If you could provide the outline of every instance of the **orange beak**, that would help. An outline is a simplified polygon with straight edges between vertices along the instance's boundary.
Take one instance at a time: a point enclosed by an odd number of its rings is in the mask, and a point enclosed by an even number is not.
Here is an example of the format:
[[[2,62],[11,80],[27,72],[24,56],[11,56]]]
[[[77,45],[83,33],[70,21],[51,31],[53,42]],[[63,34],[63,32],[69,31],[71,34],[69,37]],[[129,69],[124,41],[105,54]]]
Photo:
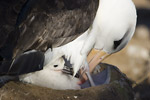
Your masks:
[[[111,54],[109,54],[102,50],[92,49],[88,55],[87,60],[89,64],[89,67],[90,73],[93,72],[93,71],[97,65],[110,55]],[[83,77],[86,81],[87,80],[87,76],[84,74],[83,73]],[[81,72],[82,72],[82,71],[81,70]]]
[[[111,54],[109,54],[102,50],[92,49],[87,58],[88,64],[89,62],[89,68],[90,66],[89,70],[90,68],[90,72],[94,72],[93,71],[97,65],[110,55]]]

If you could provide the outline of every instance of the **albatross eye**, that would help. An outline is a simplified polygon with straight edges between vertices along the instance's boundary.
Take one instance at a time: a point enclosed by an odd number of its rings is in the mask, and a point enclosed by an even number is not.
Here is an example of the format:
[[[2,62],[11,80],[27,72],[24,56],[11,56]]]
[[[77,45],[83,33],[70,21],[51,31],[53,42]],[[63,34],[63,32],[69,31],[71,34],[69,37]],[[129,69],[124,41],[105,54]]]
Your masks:
[[[114,49],[116,49],[121,43],[123,39],[121,39],[117,41],[114,41]]]

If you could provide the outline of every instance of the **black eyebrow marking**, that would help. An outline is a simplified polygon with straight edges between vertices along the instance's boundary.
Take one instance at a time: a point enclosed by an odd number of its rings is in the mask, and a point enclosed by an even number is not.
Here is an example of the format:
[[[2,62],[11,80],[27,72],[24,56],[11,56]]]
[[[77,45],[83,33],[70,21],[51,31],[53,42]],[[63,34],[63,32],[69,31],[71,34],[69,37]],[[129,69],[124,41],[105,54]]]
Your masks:
[[[123,42],[128,35],[129,35],[130,29],[131,28],[129,28],[124,35],[120,40],[114,41],[114,45],[113,49],[117,49],[117,48],[122,42],[122,40]]]
[[[116,49],[121,43],[123,39],[123,38],[117,41],[114,41],[114,47],[112,48]]]

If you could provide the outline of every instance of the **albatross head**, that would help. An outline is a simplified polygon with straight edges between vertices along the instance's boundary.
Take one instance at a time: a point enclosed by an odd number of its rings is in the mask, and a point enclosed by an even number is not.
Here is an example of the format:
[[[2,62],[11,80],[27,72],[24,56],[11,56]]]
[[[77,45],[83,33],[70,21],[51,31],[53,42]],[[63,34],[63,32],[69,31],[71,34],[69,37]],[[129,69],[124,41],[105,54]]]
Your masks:
[[[74,77],[79,70],[79,69],[88,67],[86,65],[87,61],[89,65],[89,71],[92,72],[98,63],[99,63],[111,54],[112,54],[121,50],[129,41],[132,37],[134,33],[136,25],[136,10],[134,5],[132,1],[130,0],[101,0],[101,2],[99,2],[99,6],[94,20],[93,23],[90,28],[86,31],[79,37],[73,41],[63,46],[54,50],[55,51],[56,50],[56,54],[58,54],[57,51],[62,51],[62,55],[66,55],[65,56],[71,63],[73,65],[74,75]]]
[[[98,10],[92,26],[92,30],[90,30],[90,34],[92,38],[87,41],[93,42],[93,48],[88,54],[87,60],[89,64],[90,70],[91,73],[98,64],[99,63],[111,54],[112,54],[121,50],[125,47],[132,37],[134,33],[136,25],[136,18],[137,18],[135,6],[131,0],[110,0],[109,2],[106,0],[102,0],[104,1],[100,2]],[[85,49],[87,49],[86,44],[85,45],[82,51],[83,52],[85,52]],[[117,5],[113,2],[117,1]]]

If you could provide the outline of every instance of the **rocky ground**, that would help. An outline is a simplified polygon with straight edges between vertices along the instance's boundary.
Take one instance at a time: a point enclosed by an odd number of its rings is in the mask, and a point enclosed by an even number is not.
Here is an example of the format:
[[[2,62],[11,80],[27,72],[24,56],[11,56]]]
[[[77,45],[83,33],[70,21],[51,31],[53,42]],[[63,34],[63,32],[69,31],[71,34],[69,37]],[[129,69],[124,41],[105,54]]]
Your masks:
[[[110,67],[110,83],[94,87],[82,89],[83,90],[55,90],[47,88],[39,87],[34,85],[21,83],[22,82],[10,82],[4,85],[0,90],[0,100],[133,100],[134,98],[133,90],[131,86],[131,84],[129,80],[113,66],[105,65],[106,64],[100,66],[104,68],[103,69],[107,67]]]

